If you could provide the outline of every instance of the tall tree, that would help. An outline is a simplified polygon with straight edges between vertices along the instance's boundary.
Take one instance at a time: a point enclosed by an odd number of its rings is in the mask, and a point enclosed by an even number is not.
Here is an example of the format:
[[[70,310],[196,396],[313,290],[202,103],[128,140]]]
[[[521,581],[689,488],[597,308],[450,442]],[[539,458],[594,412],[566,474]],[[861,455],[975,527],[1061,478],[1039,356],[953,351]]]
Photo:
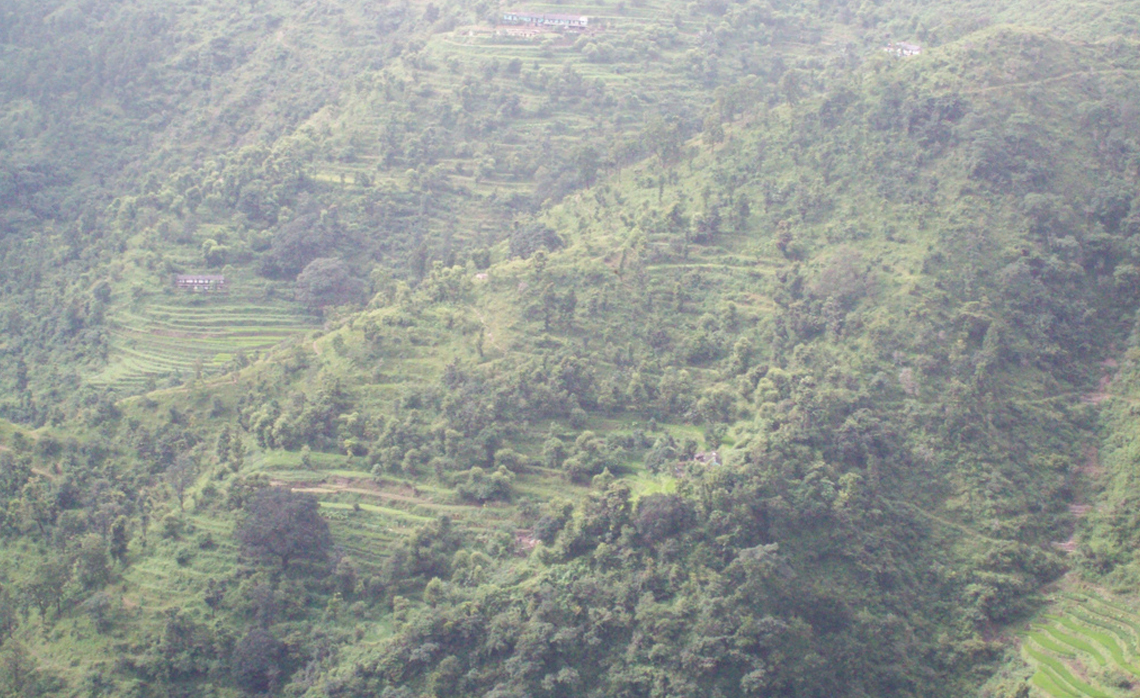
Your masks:
[[[318,499],[309,494],[297,493],[281,488],[265,488],[258,491],[247,506],[247,514],[236,530],[236,536],[245,553],[257,558],[276,561],[284,571],[291,562],[301,558],[321,563],[327,561],[331,540],[327,522],[320,516]]]
[[[167,469],[166,478],[176,494],[180,510],[184,507],[184,492],[197,480],[198,472],[198,464],[190,454],[182,453],[175,458],[174,463]]]
[[[31,577],[25,585],[24,592],[34,605],[40,610],[41,616],[46,616],[48,609],[55,605],[57,613],[62,609],[64,598],[64,589],[70,578],[70,567],[62,557],[52,555],[41,559],[34,569]]]

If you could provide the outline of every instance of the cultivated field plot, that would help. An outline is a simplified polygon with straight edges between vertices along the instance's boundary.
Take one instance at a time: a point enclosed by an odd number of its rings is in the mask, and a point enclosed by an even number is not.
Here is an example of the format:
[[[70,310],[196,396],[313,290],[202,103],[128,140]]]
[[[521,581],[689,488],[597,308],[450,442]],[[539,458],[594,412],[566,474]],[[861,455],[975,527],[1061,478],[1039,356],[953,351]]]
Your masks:
[[[1081,592],[1063,595],[1051,614],[1045,615],[1025,633],[1022,648],[1023,657],[1037,669],[1030,680],[1036,695],[1058,698],[1112,698],[1137,695],[1135,687],[1140,686],[1140,615],[1126,604],[1102,594]]]
[[[315,320],[301,312],[295,303],[261,298],[256,300],[236,294],[169,298],[137,308],[118,310],[111,317],[112,333],[110,357],[106,368],[89,381],[93,384],[133,392],[145,388],[148,381],[164,378],[190,379],[224,370],[242,355],[252,359],[254,355],[316,326]]]

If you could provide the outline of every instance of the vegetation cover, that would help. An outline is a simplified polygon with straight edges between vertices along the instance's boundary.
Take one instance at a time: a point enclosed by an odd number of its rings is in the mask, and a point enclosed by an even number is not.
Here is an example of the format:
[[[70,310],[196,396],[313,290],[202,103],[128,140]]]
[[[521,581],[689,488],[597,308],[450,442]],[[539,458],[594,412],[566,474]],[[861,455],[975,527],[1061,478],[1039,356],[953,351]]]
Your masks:
[[[1138,11],[1126,3],[1035,3],[981,11],[970,2],[608,2],[523,8],[591,17],[584,33],[499,24],[506,6],[468,3],[14,1],[0,9],[0,416],[0,695],[573,696],[1105,696],[1130,690],[1136,675],[1134,424],[1135,316],[1140,295],[1140,213],[1133,205],[1140,166]],[[207,292],[178,288],[178,274],[225,276]]]

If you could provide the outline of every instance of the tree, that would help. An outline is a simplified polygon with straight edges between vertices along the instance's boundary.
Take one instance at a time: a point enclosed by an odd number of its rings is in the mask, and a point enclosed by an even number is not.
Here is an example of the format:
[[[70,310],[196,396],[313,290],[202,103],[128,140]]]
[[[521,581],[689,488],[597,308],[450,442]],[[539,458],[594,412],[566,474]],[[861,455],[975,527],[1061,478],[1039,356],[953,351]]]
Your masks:
[[[70,579],[70,567],[63,558],[56,556],[42,558],[33,571],[31,578],[25,586],[24,590],[27,596],[40,611],[42,617],[46,615],[49,608],[54,605],[58,613],[62,608],[65,587]]]
[[[111,527],[110,534],[110,548],[109,552],[114,559],[120,562],[124,562],[128,551],[128,546],[130,538],[128,531],[128,519],[121,515],[116,518]]]
[[[555,469],[560,468],[566,456],[566,449],[563,441],[552,434],[544,443],[542,453],[543,465],[548,468]]]
[[[649,542],[656,542],[687,529],[692,525],[694,518],[692,506],[688,501],[678,495],[657,493],[644,496],[638,501],[637,510],[636,527],[639,533]]]
[[[257,492],[247,505],[247,515],[236,529],[236,536],[245,553],[260,559],[270,559],[279,562],[282,570],[286,569],[291,561],[304,558],[318,563],[326,561],[331,539],[327,523],[319,514],[319,502],[311,495],[280,488],[263,488]]]
[[[17,610],[18,612],[17,600],[7,587],[0,586],[0,645],[9,638],[15,629],[18,622]]]
[[[254,628],[237,643],[234,649],[232,666],[235,682],[248,693],[255,694],[269,692],[277,683],[281,673],[280,666],[284,657],[284,645],[266,630],[259,628]]]
[[[58,511],[58,498],[50,482],[44,478],[38,477],[28,481],[21,490],[21,496],[15,505],[19,518],[23,521],[25,526],[34,525],[42,536],[47,536],[49,526],[54,524]]]
[[[516,224],[509,235],[509,250],[512,257],[528,258],[540,251],[553,251],[560,248],[564,244],[562,239],[551,227],[538,223]]]
[[[578,169],[578,178],[581,185],[586,186],[592,186],[595,182],[600,165],[600,156],[598,152],[595,148],[588,146],[579,150],[575,159],[575,163]]]
[[[364,297],[366,283],[352,275],[348,267],[342,260],[335,258],[319,258],[309,263],[297,277],[295,287],[296,299],[313,310],[329,305],[339,305],[359,301]]]
[[[244,462],[245,448],[243,440],[240,434],[234,434],[233,438],[230,444],[230,468],[236,472],[240,469]]]
[[[43,694],[35,659],[24,646],[13,641],[5,644],[0,652],[0,698],[28,698]]]
[[[184,507],[183,498],[186,489],[197,480],[198,472],[197,464],[193,457],[184,453],[177,456],[174,462],[168,469],[166,473],[166,478],[175,492],[180,510]]]
[[[789,104],[796,104],[804,95],[806,91],[806,84],[809,78],[804,71],[797,69],[790,69],[783,74],[779,81],[778,88],[779,92]]]
[[[230,248],[220,244],[214,239],[208,239],[203,242],[202,249],[203,257],[208,267],[215,268],[225,265]]]
[[[508,501],[512,495],[512,484],[513,476],[507,468],[500,466],[495,472],[488,474],[481,468],[475,467],[467,472],[465,480],[458,482],[457,487],[457,492],[462,499],[483,502],[498,500]]]
[[[232,440],[232,434],[230,425],[226,424],[216,439],[216,453],[219,463],[227,463],[230,457],[230,451]]]
[[[162,632],[161,638],[154,649],[155,661],[154,668],[158,676],[168,680],[186,679],[204,673],[211,661],[216,658],[216,649],[212,641],[212,636],[203,625],[195,622],[191,616],[178,607],[165,610],[166,619]]]
[[[115,609],[114,597],[106,592],[101,591],[94,594],[81,604],[81,608],[91,620],[97,632],[102,634],[108,632],[112,626],[112,619]]]
[[[0,452],[0,493],[7,497],[17,494],[31,476],[31,470],[29,464],[23,460],[18,460],[12,452],[5,450]]]
[[[83,536],[76,559],[75,570],[81,585],[87,589],[101,586],[107,582],[110,575],[110,570],[108,564],[107,547],[102,537],[94,533]]]

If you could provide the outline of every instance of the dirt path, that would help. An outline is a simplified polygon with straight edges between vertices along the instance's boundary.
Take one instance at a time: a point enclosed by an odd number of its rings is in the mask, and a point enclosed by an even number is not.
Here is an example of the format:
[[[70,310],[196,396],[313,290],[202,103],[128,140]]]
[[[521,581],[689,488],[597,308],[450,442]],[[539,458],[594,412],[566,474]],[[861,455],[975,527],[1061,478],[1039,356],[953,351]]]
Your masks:
[[[482,312],[478,309],[473,310],[480,321],[484,329],[485,335],[485,339],[490,346],[502,353],[507,353],[498,344],[495,340],[494,335]]]
[[[1092,405],[1099,405],[1113,396],[1109,390],[1118,364],[1114,359],[1106,359],[1099,364],[1106,370],[1098,382],[1097,388],[1081,397],[1081,402]],[[1104,469],[1100,462],[1098,445],[1090,443],[1085,446],[1082,460],[1076,471],[1079,477],[1083,477],[1091,483],[1099,479],[1104,473]],[[1068,505],[1069,512],[1077,520],[1084,518],[1094,509],[1094,505],[1081,501],[1074,501]],[[1077,549],[1077,538],[1076,526],[1066,541],[1054,541],[1051,546],[1070,555]]]
[[[332,477],[321,481],[289,481],[273,479],[269,484],[274,487],[286,487],[296,492],[306,492],[318,494],[333,494],[339,492],[349,492],[425,506],[437,506],[434,502],[419,495],[415,488],[403,488],[410,491],[411,495],[385,489],[369,480],[364,479],[341,477]]]
[[[1122,75],[1136,73],[1136,70],[1120,68],[1109,68],[1095,71],[1080,70],[1037,80],[1014,82],[962,90],[962,94],[981,94],[1004,89],[1040,86],[1062,81],[1073,77],[1112,74]]]
[[[1084,450],[1084,458],[1076,473],[1094,482],[1104,471],[1099,460],[1099,451],[1096,445],[1088,444]],[[1073,502],[1068,505],[1069,513],[1079,520],[1087,516],[1095,508],[1091,504],[1080,502]],[[1076,525],[1074,531],[1066,541],[1056,541],[1052,543],[1054,548],[1069,553],[1075,552],[1077,543]]]
[[[1081,397],[1081,401],[1087,404],[1098,405],[1112,397],[1108,390],[1110,384],[1112,379],[1110,375],[1103,375],[1099,381],[1097,389],[1092,392],[1086,394]]]
[[[884,500],[903,506],[928,519],[947,527],[955,529],[971,537],[987,541],[996,544],[1003,544],[1006,542],[986,535],[971,528],[965,525],[940,516],[928,511],[917,505],[907,501],[891,499]]]

